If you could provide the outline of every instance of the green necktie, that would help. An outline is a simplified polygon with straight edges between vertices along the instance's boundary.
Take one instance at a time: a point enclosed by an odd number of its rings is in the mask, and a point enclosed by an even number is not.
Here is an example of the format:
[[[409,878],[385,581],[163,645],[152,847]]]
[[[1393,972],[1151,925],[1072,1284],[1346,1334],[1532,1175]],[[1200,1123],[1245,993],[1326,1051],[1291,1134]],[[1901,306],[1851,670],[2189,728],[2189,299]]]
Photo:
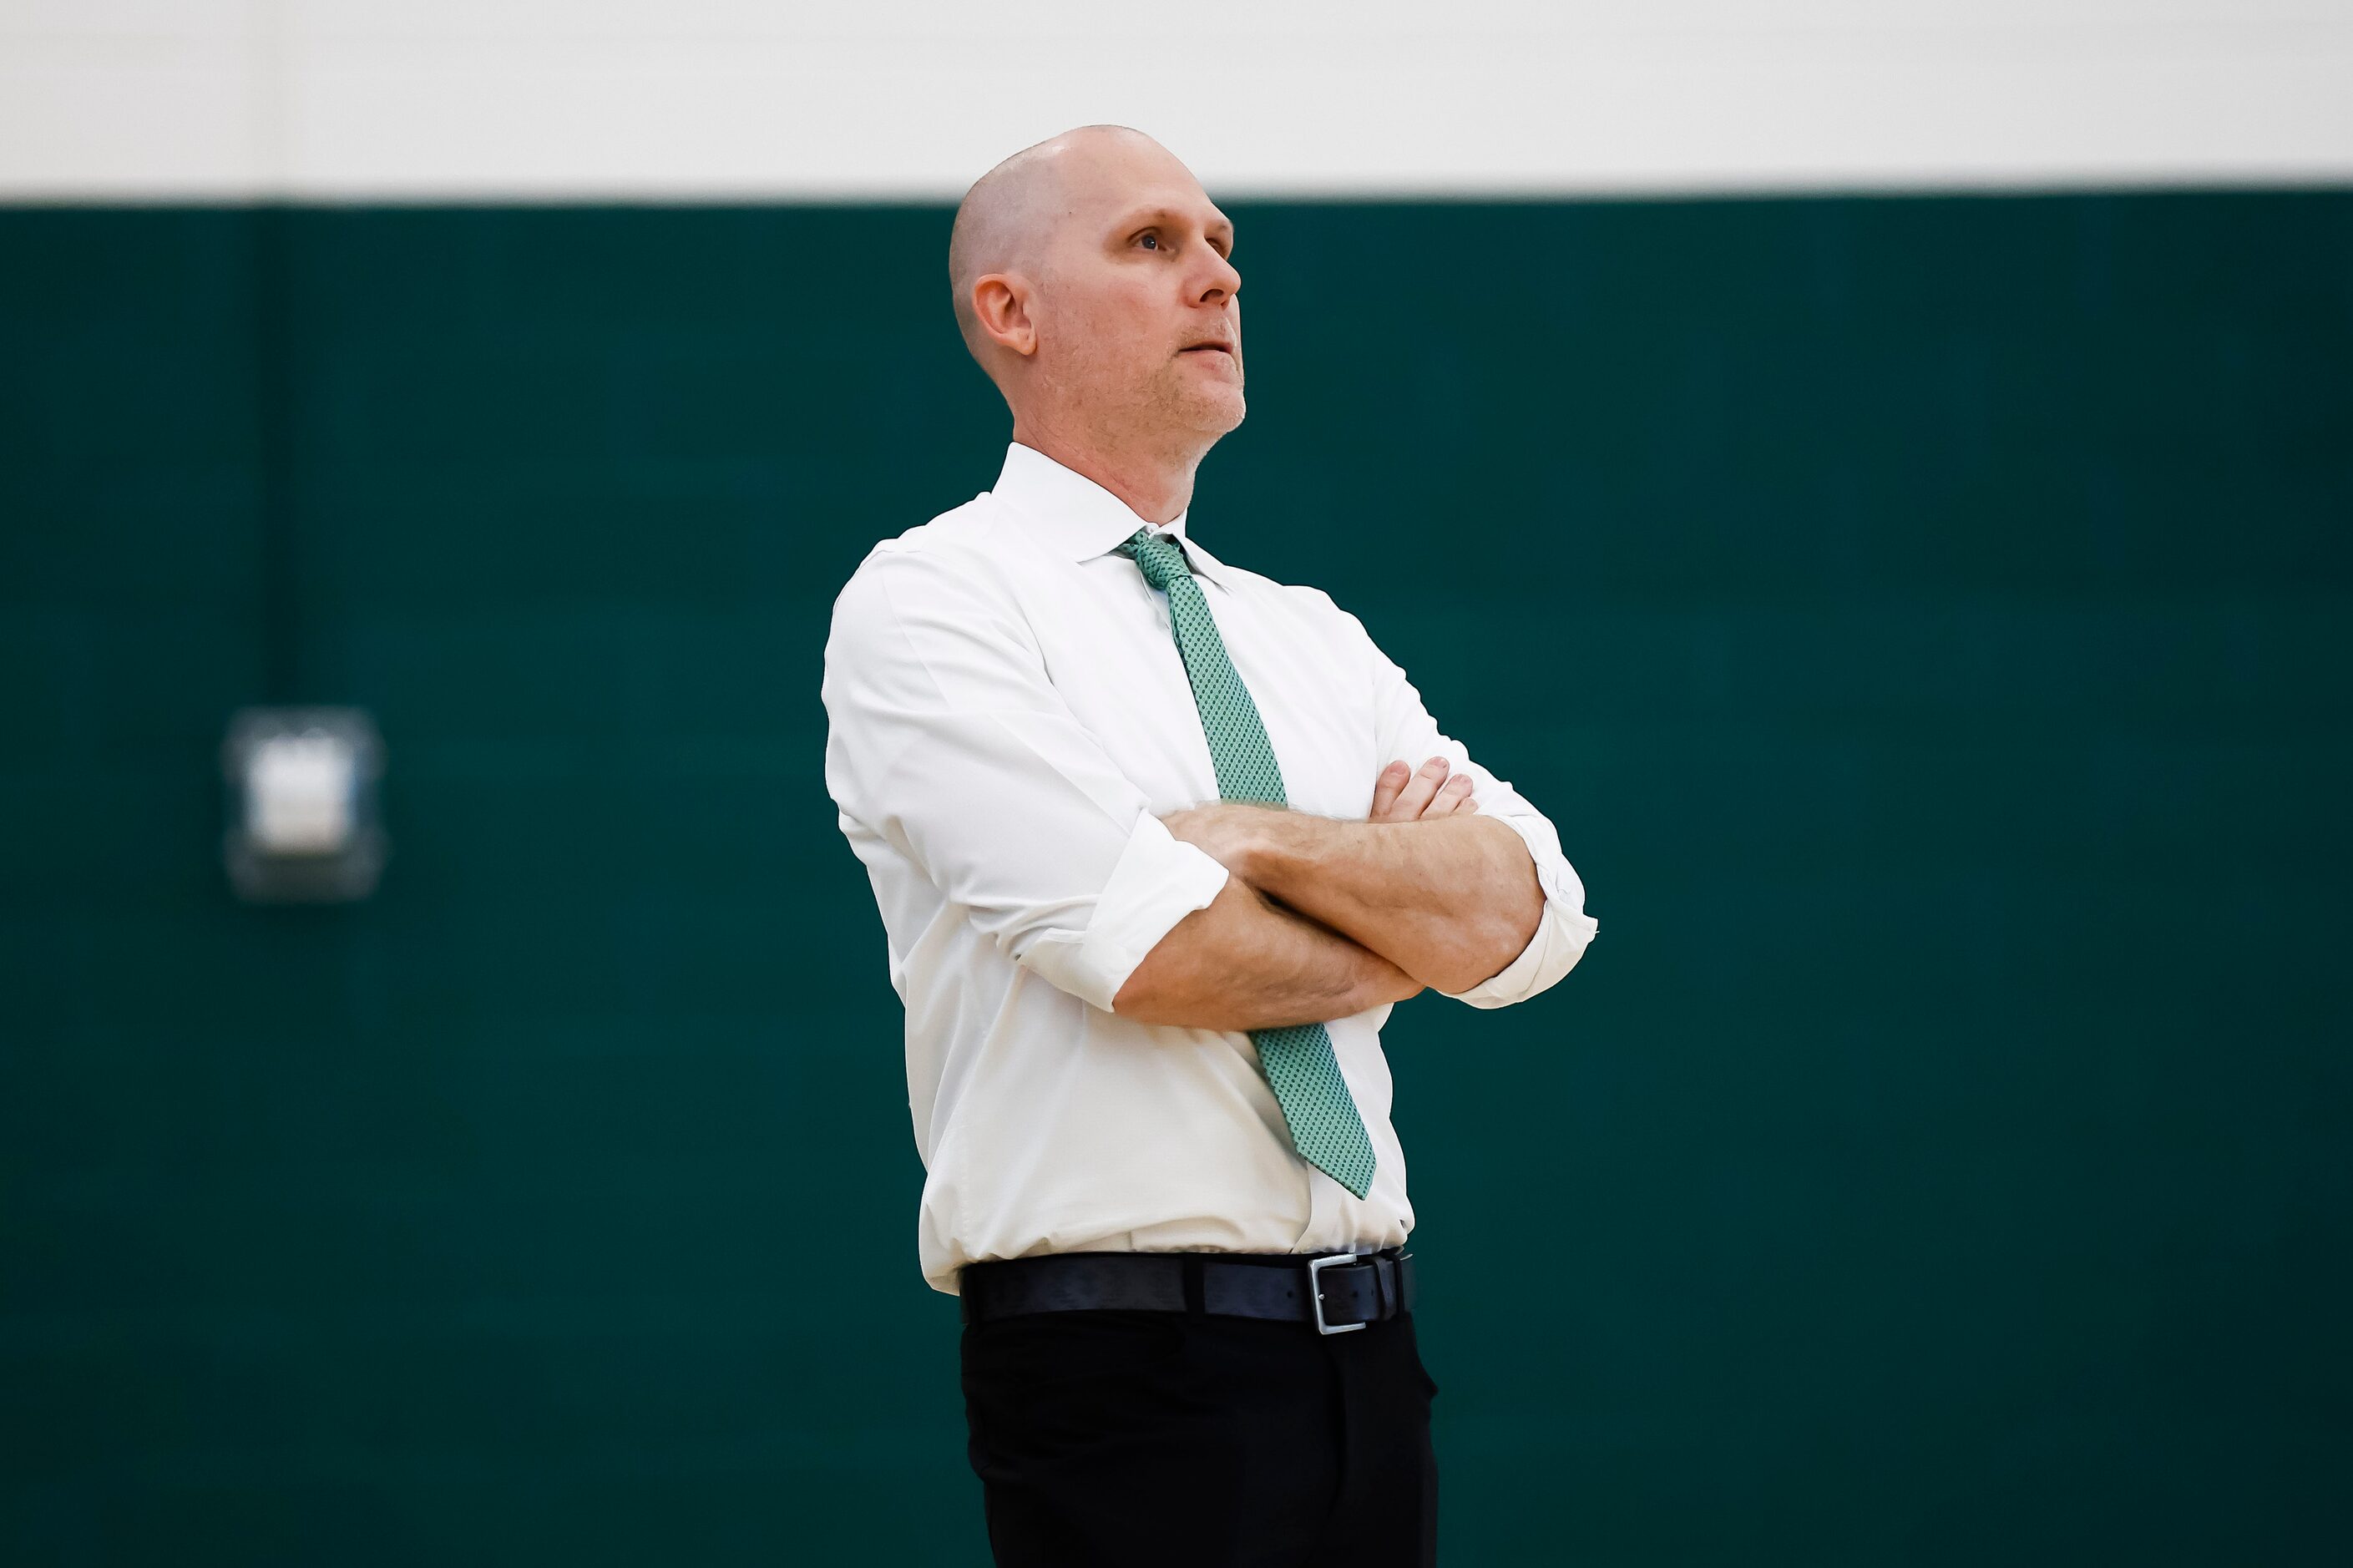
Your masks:
[[[1287,805],[1282,774],[1258,710],[1226,650],[1212,615],[1176,540],[1142,528],[1115,550],[1137,562],[1148,584],[1167,595],[1173,631],[1208,739],[1221,799]],[[1369,1138],[1340,1069],[1325,1026],[1318,1022],[1250,1032],[1298,1152],[1362,1199],[1367,1194],[1377,1162]]]

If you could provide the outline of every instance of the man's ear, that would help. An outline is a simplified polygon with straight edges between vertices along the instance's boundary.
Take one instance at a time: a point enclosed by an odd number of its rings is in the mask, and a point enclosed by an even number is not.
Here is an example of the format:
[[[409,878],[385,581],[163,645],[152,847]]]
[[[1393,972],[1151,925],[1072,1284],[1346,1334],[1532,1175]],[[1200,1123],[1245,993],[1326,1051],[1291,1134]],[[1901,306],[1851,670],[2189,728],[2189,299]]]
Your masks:
[[[973,284],[972,302],[980,335],[1026,358],[1035,353],[1038,345],[1037,331],[1030,309],[1032,291],[1028,280],[1018,274],[993,273],[983,276]]]

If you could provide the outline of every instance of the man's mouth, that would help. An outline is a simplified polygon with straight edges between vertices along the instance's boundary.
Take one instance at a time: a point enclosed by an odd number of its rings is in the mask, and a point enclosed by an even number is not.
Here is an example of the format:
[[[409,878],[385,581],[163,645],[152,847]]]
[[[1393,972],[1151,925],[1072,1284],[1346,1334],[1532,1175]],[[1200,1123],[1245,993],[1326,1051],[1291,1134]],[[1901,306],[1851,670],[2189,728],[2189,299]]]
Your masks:
[[[1179,352],[1184,353],[1214,353],[1230,355],[1232,351],[1227,344],[1214,342],[1189,345]]]

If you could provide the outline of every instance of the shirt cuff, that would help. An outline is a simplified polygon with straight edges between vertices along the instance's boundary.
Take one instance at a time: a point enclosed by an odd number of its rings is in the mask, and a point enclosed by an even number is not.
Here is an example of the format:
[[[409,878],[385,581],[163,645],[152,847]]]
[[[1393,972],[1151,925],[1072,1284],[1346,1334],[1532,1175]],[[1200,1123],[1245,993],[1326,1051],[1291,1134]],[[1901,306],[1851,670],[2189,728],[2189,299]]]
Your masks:
[[[1212,902],[1230,876],[1228,868],[1197,846],[1176,838],[1157,816],[1145,809],[1140,816],[1098,899],[1086,929],[1075,936],[1048,935],[1033,943],[1022,961],[1060,988],[1108,1013],[1121,986],[1158,942],[1184,916]]]

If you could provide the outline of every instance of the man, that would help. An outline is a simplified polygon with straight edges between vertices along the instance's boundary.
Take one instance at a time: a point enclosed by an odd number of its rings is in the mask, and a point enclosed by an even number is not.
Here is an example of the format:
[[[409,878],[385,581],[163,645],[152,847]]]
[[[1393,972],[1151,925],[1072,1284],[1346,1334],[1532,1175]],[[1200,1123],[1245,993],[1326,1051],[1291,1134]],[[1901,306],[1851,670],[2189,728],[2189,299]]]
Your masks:
[[[993,490],[872,549],[838,597],[825,658],[828,787],[878,898],[905,1021],[911,1110],[926,1172],[918,1242],[928,1282],[963,1298],[963,1389],[989,1536],[999,1564],[1421,1564],[1434,1560],[1436,1470],[1428,1436],[1431,1383],[1415,1349],[1405,1171],[1378,1033],[1393,1005],[1429,987],[1482,1008],[1524,1001],[1568,972],[1595,931],[1552,824],[1438,729],[1403,673],[1321,589],[1280,584],[1213,556],[1187,529],[1197,465],[1243,416],[1243,358],[1232,226],[1180,163],[1140,132],[1099,125],[1020,152],[976,182],[956,213],[948,260],[965,340],[1013,412],[1012,443]]]

